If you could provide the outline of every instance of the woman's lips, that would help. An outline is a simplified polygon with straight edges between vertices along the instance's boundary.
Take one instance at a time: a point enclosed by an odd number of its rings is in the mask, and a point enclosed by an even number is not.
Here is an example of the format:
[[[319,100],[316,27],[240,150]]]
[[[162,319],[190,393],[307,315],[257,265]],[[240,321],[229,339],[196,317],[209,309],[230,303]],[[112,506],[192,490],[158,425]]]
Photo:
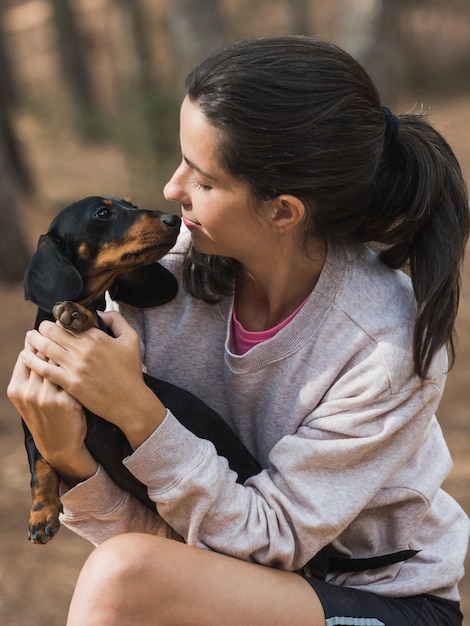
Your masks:
[[[185,216],[183,214],[182,219],[182,220],[185,225],[188,229],[194,229],[200,227],[200,224],[197,223],[191,220]]]

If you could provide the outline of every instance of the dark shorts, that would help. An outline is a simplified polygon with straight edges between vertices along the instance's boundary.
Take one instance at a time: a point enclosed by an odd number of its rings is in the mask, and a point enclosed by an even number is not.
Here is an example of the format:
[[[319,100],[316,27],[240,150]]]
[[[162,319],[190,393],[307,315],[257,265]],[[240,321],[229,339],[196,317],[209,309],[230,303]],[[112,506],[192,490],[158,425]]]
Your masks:
[[[373,594],[368,592],[335,585],[305,576],[301,576],[312,586],[319,598],[324,610],[326,618],[326,626],[462,626],[463,617],[459,607],[459,603],[446,600],[430,595],[422,595],[403,598],[390,598]]]

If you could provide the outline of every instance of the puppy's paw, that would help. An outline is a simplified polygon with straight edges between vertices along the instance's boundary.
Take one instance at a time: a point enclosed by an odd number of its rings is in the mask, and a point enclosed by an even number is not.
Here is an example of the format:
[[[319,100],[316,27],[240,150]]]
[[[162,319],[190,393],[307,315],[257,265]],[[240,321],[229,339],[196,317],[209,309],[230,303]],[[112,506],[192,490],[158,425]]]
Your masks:
[[[30,513],[28,529],[28,539],[36,544],[45,544],[53,538],[60,528],[59,514],[62,510],[62,506],[58,497],[46,502],[42,502],[38,500],[33,503]]]
[[[96,319],[93,313],[81,305],[70,301],[64,301],[56,304],[53,309],[53,317],[60,322],[63,327],[74,332],[81,332],[89,328],[96,327],[97,323]]]

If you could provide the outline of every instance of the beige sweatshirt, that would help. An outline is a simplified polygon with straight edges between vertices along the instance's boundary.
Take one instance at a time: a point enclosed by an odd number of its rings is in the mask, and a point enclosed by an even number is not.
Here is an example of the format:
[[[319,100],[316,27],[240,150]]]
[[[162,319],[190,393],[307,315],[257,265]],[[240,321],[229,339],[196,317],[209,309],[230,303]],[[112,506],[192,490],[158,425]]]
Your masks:
[[[442,394],[447,363],[444,349],[435,358],[428,381],[413,376],[412,337],[415,303],[409,279],[402,273],[387,268],[368,247],[329,243],[326,263],[312,294],[294,319],[273,338],[238,356],[231,351],[231,297],[214,306],[191,298],[181,289],[175,301],[161,307],[144,310],[121,307],[122,312],[141,335],[143,360],[149,374],[166,379],[195,393],[223,416],[263,466],[263,471],[242,485],[210,443],[200,439],[182,427],[171,413],[154,433],[124,463],[145,484],[161,515],[155,515],[114,485],[101,468],[94,477],[63,494],[63,524],[96,544],[117,533],[139,531],[171,536],[172,528],[190,544],[286,570],[298,570],[325,545],[331,543],[340,554],[356,558],[371,557],[407,549],[421,551],[410,560],[376,570],[328,574],[328,581],[390,596],[405,596],[428,592],[452,600],[458,600],[457,581],[462,577],[469,530],[468,518],[456,502],[440,488],[452,464],[435,412]],[[175,249],[164,259],[167,266],[179,277],[187,233],[183,233]]]

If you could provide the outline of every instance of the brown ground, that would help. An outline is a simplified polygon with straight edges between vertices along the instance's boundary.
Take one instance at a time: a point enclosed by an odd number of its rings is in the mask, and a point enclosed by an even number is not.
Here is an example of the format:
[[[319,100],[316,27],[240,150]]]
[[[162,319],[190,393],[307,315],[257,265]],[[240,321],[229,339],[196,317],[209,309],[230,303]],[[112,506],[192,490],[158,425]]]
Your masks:
[[[0,598],[0,623],[6,626],[60,626],[64,624],[68,604],[77,575],[84,560],[92,549],[87,543],[63,529],[48,546],[30,545],[26,538],[26,524],[29,501],[28,472],[19,418],[6,398],[5,392],[16,355],[21,347],[25,330],[30,327],[34,316],[34,306],[23,301],[22,286],[0,287],[1,314],[0,319],[1,352],[0,357]],[[114,148],[70,145],[63,147],[59,154],[49,145],[47,136],[31,118],[21,120],[31,160],[38,177],[40,201],[24,210],[25,221],[32,243],[45,227],[54,211],[70,200],[95,193],[139,197],[138,189],[133,188],[123,155]],[[447,490],[458,499],[466,510],[470,512],[470,492],[468,488],[470,473],[469,450],[470,430],[470,269],[464,275],[464,286],[458,324],[460,339],[458,362],[449,377],[447,388],[438,413],[456,465],[446,483]],[[433,118],[454,147],[465,171],[470,173],[470,102],[466,99],[434,107]],[[461,587],[464,612],[470,614],[470,581],[465,579]],[[147,203],[155,208],[159,202]]]

